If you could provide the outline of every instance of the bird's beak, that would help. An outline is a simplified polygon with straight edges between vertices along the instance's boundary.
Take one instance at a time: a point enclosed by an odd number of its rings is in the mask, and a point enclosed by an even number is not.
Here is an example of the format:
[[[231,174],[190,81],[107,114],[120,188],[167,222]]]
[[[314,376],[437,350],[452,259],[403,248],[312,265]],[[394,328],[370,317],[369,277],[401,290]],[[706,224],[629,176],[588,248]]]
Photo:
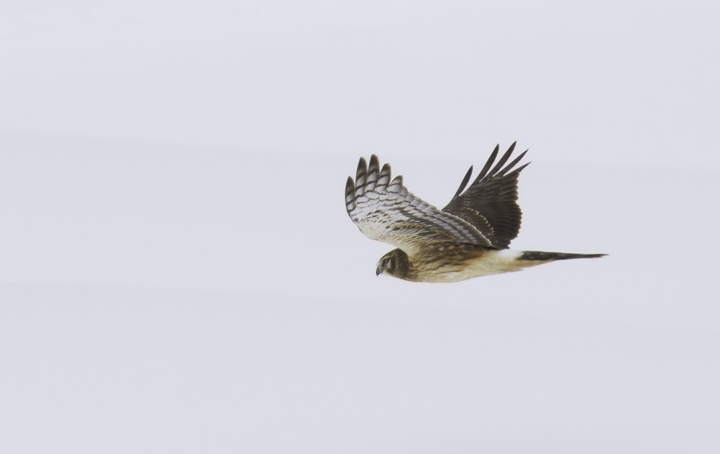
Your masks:
[[[376,269],[376,276],[378,276],[378,278],[381,273],[382,275],[382,271],[379,267],[377,268]]]

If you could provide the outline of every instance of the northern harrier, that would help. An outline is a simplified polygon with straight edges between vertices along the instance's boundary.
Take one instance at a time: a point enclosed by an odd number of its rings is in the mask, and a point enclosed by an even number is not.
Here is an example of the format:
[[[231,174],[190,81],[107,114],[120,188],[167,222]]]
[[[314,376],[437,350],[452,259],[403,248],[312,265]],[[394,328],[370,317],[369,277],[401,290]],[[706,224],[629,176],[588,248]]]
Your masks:
[[[480,276],[509,272],[557,260],[600,257],[606,254],[581,254],[512,250],[507,247],[517,235],[521,224],[521,210],[517,203],[517,182],[519,174],[529,163],[512,170],[525,154],[527,150],[503,168],[515,149],[515,142],[492,168],[500,147],[495,148],[480,173],[464,193],[473,171],[472,165],[449,204],[440,210],[410,193],[403,185],[402,175],[391,180],[391,167],[386,163],[381,170],[377,157],[372,155],[368,166],[364,158],[360,158],[355,181],[348,177],[345,193],[346,208],[351,219],[367,237],[398,247],[382,257],[377,265],[376,274],[384,273],[410,281],[435,282],[453,282]]]

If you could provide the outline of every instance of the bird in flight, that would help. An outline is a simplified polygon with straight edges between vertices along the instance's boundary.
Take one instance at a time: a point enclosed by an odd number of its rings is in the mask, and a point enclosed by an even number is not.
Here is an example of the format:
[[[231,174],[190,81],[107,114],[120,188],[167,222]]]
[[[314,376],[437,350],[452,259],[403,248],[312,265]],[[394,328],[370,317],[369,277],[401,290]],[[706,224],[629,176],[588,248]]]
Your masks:
[[[451,201],[441,210],[415,196],[406,189],[401,175],[391,179],[391,169],[389,163],[381,167],[377,157],[372,155],[368,166],[364,158],[360,158],[355,179],[348,177],[345,193],[346,209],[351,219],[368,238],[388,243],[398,248],[384,255],[377,264],[376,275],[387,274],[404,280],[422,282],[454,282],[480,276],[509,272],[558,260],[601,257],[606,254],[587,254],[508,250],[509,243],[518,235],[521,223],[521,210],[517,202],[517,182],[520,173],[529,163],[514,168],[526,154],[527,150],[506,165],[516,147],[514,142],[493,167],[499,151],[497,146],[472,184],[465,189],[473,173],[472,165]]]

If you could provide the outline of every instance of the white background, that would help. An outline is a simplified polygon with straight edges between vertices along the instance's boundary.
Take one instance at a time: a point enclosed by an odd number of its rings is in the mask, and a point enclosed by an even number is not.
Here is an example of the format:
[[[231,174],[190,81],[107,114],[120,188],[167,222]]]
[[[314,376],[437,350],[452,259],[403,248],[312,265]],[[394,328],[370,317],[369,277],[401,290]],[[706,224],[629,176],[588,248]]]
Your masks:
[[[717,293],[720,168],[717,133],[720,101],[720,8],[716,2],[322,2],[159,2],[5,2],[0,8],[0,449],[8,453],[244,452],[253,453],[497,453],[718,452],[720,448],[720,298]],[[515,139],[533,163],[523,173],[519,187],[524,224],[514,249],[610,253],[604,259],[566,262],[448,285],[413,284],[374,275],[376,260],[391,247],[365,239],[344,212],[343,188],[359,157],[377,153],[417,196],[442,207],[453,194],[469,165],[481,166],[496,143],[506,148]]]

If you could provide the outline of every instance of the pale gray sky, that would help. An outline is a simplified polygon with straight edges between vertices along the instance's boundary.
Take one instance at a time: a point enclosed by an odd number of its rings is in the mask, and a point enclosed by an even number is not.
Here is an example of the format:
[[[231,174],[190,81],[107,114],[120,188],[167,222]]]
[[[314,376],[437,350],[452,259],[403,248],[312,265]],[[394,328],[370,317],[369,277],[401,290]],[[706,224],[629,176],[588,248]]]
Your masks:
[[[170,2],[4,2],[0,14],[0,453],[431,453],[444,452],[573,453],[720,453],[720,333],[716,279],[720,224],[717,139],[720,24],[717,2]],[[452,196],[469,165],[481,165],[497,142],[506,148],[514,139],[531,150],[519,184],[524,226],[512,246],[518,249],[611,254],[603,259],[566,262],[448,285],[413,284],[375,276],[375,261],[392,247],[366,239],[346,217],[343,187],[361,155],[378,154],[418,197],[441,206]]]
[[[716,2],[408,2],[166,2],[5,2],[0,15],[0,55],[4,63],[0,78],[0,129],[289,152],[356,153],[370,151],[416,156],[449,153],[469,157],[493,143],[521,140],[549,159],[595,162],[720,167],[715,134],[718,117],[720,62],[714,56],[718,46],[720,9]]]

